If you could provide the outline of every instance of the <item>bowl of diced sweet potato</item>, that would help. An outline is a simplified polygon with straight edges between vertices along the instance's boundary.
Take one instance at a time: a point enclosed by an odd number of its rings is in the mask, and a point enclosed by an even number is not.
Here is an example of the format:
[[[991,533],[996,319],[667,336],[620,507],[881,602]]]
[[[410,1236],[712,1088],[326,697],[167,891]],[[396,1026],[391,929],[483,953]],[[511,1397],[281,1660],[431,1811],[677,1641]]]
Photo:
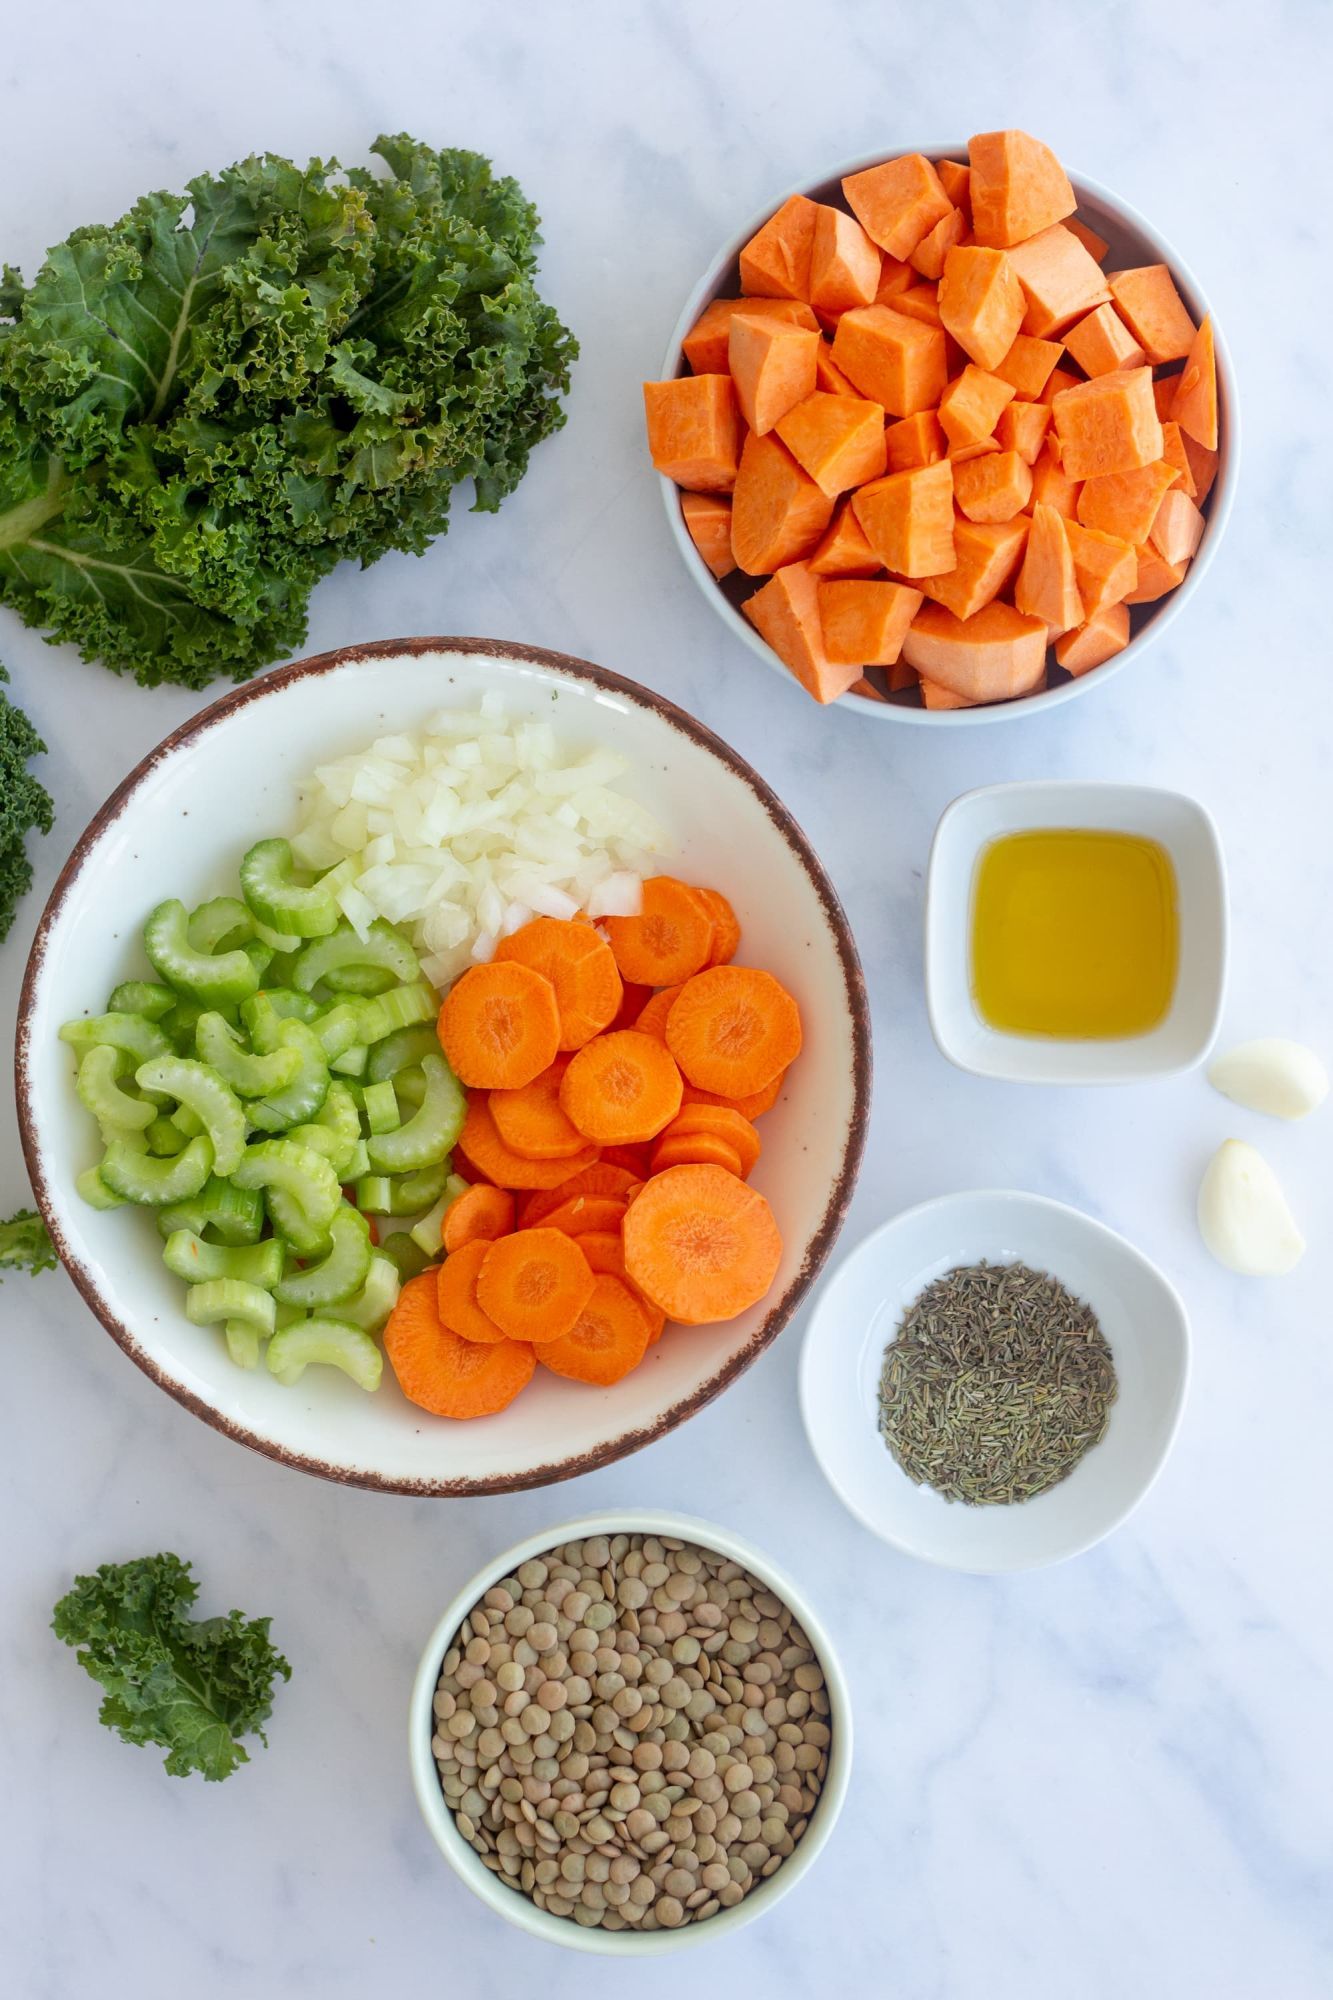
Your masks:
[[[1107,678],[1171,622],[1203,577],[1229,515],[1239,458],[1228,354],[1194,279],[1145,219],[1091,180],[1071,180],[1049,148],[1023,132],[974,135],[967,145],[854,161],[753,219],[713,262],[683,308],[658,381],[643,384],[647,433],[673,533],[692,576],[736,635],[820,702],[900,722],[973,722],[1055,706]]]

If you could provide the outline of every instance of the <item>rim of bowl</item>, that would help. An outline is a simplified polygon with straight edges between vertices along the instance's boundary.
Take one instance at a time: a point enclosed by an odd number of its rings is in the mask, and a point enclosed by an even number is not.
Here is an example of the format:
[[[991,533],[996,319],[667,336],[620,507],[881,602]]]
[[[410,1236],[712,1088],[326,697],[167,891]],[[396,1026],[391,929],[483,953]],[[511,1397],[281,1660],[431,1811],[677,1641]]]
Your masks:
[[[1225,424],[1225,457],[1220,460],[1205,535],[1182,585],[1158,602],[1158,608],[1120,652],[1093,671],[1031,696],[964,709],[932,711],[883,702],[861,701],[854,712],[861,718],[913,726],[972,727],[1054,710],[1123,669],[1176,620],[1209,569],[1232,513],[1241,459],[1241,430],[1233,367],[1225,335],[1193,271],[1168,240],[1135,207],[1096,179],[1065,169],[1078,198],[1098,201],[1144,239],[1202,311],[1212,317],[1216,364]],[[722,276],[741,248],[787,198],[880,164],[897,155],[879,150],[837,163],[762,205],[714,255],[688,297],[672,331],[662,365],[662,380],[678,373],[683,339],[705,306],[717,295]],[[772,669],[791,679],[789,671],[719,588],[683,525],[676,484],[659,474],[659,485],[672,537],[691,576],[729,630]],[[934,160],[967,152],[964,144],[923,144],[904,148]],[[847,705],[835,701],[826,706],[834,710]]]
[[[354,643],[288,664],[232,690],[182,724],[142,758],[99,808],[73,847],[39,919],[20,990],[15,1043],[14,1076],[20,1139],[33,1193],[61,1261],[90,1310],[126,1354],[150,1379],[209,1427],[279,1463],[344,1485],[422,1497],[454,1498],[531,1489],[563,1481],[626,1457],[673,1430],[717,1397],[779,1336],[824,1264],[845,1219],[858,1176],[868,1133],[872,1079],[871,1015],[865,981],[850,924],[831,880],[798,822],[758,772],[705,724],[659,693],[589,661],[521,642],[472,637],[425,636]],[[98,1272],[74,1253],[56,1213],[39,1135],[30,1064],[31,1017],[50,935],[72,887],[108,829],[159,764],[235,713],[299,680],[322,676],[363,660],[407,656],[419,660],[443,653],[480,656],[527,664],[622,697],[663,720],[719,762],[751,791],[809,879],[830,929],[843,979],[852,1040],[852,1107],[841,1164],[800,1266],[781,1297],[772,1303],[742,1351],[723,1363],[699,1388],[655,1417],[594,1448],[514,1476],[411,1479],[335,1464],[298,1451],[226,1417],[175,1377],[166,1363],[146,1350],[103,1298]]]
[[[848,1790],[853,1746],[852,1704],[844,1672],[827,1630],[800,1587],[767,1554],[731,1530],[696,1516],[648,1509],[604,1510],[531,1534],[490,1561],[455,1594],[435,1624],[421,1654],[409,1700],[408,1749],[413,1788],[422,1817],[440,1852],[463,1884],[502,1918],[544,1941],[598,1955],[645,1957],[722,1938],[761,1917],[792,1889],[813,1864],[833,1832]],[[443,1657],[455,1632],[486,1590],[526,1560],[566,1542],[599,1533],[660,1534],[701,1545],[740,1563],[762,1580],[794,1612],[816,1652],[829,1694],[832,1735],[827,1779],[805,1834],[783,1866],[736,1906],[698,1924],[643,1934],[588,1929],[538,1909],[526,1896],[503,1887],[482,1864],[458,1830],[442,1792],[430,1745],[434,1730],[432,1703]]]
[[[1219,829],[1213,815],[1201,800],[1177,787],[1103,778],[1010,779],[974,787],[950,800],[937,821],[927,859],[922,918],[923,963],[928,1023],[938,1051],[963,1073],[997,1081],[1061,1088],[1071,1086],[1097,1089],[1165,1079],[1190,1073],[1204,1062],[1217,1041],[1225,1006],[1231,959],[1231,920],[1226,859]],[[942,1025],[939,987],[932,977],[932,892],[939,891],[939,857],[948,825],[970,805],[983,797],[1025,793],[1039,795],[1127,792],[1177,800],[1197,816],[1208,839],[1220,892],[1217,986],[1205,1036],[1194,1052],[1169,1063],[1144,1065],[1113,1075],[1090,1075],[1072,1069],[1058,1076],[1020,1067],[1006,1068],[963,1058]],[[1025,1037],[1006,1033],[1005,1042],[1021,1046]],[[973,850],[974,868],[985,843]]]
[[[809,1415],[807,1382],[814,1365],[816,1338],[828,1293],[826,1286],[804,1336],[798,1371],[798,1392],[803,1426],[810,1449],[827,1482],[843,1506],[867,1531],[902,1555],[961,1574],[1000,1575],[1054,1567],[1085,1554],[1123,1526],[1155,1486],[1175,1446],[1184,1412],[1192,1369],[1192,1337],[1189,1315],[1179,1291],[1158,1264],[1125,1235],[1070,1203],[1022,1189],[980,1188],[955,1191],[914,1204],[890,1217],[861,1239],[839,1262],[834,1278],[854,1259],[905,1224],[926,1213],[980,1201],[997,1201],[1014,1207],[1045,1209],[1073,1219],[1074,1225],[1113,1244],[1118,1255],[1129,1257],[1148,1271],[1176,1309],[1180,1338],[1180,1377],[1161,1447],[1146,1478],[1120,1509],[1087,1537],[1059,1555],[994,1564],[981,1568],[940,1555],[902,1539],[855,1504],[818,1445]]]

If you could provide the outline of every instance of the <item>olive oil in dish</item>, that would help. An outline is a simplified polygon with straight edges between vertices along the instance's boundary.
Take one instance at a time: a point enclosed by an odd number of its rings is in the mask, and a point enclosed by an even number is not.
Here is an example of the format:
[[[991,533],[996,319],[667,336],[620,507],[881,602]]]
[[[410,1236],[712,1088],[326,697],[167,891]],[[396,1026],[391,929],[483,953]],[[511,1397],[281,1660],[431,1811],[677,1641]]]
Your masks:
[[[1178,887],[1170,856],[1158,842],[1140,835],[1111,830],[1050,828],[1019,831],[996,839],[981,853],[974,878],[971,919],[971,981],[976,1009],[989,1026],[1007,1034],[1085,1040],[1124,1039],[1148,1034],[1167,1015],[1176,983],[1179,953]]]

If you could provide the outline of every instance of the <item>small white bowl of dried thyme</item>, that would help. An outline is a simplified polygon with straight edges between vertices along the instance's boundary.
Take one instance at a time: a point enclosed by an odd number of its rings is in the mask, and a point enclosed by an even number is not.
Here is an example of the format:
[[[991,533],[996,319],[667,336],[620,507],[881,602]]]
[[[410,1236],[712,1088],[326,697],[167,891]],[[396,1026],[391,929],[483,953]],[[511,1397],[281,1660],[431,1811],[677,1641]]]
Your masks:
[[[1069,1205],[1017,1190],[950,1194],[906,1211],[876,1229],[845,1258],[822,1288],[804,1343],[799,1384],[805,1428],[821,1467],[844,1503],[870,1530],[904,1553],[954,1569],[986,1574],[1040,1567],[1084,1552],[1121,1524],[1153,1485],[1169,1454],[1182,1413],[1189,1371],[1189,1327],[1183,1304],[1162,1271],[1123,1237]]]
[[[498,1915],[548,1942],[609,1956],[646,1956],[723,1937],[772,1908],[804,1875],[832,1833],[849,1781],[852,1741],[850,1698],[828,1636],[795,1585],[763,1554],[722,1527],[676,1514],[619,1512],[591,1516],[530,1536],[489,1563],[448,1605],[424,1649],[411,1698],[409,1746],[414,1790],[426,1824],[452,1870]]]

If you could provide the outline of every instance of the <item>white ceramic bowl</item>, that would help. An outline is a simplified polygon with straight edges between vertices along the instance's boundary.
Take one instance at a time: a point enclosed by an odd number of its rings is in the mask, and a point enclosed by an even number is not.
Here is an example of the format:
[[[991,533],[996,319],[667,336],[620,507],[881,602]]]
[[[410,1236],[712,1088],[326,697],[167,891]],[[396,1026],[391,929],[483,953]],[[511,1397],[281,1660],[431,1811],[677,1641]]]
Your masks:
[[[584,1517],[528,1537],[493,1560],[456,1595],[435,1626],[423,1652],[412,1691],[409,1718],[409,1759],[415,1795],[429,1831],[448,1863],[469,1889],[498,1915],[543,1941],[595,1954],[633,1960],[723,1939],[772,1909],[804,1876],[830,1837],[845,1798],[852,1759],[852,1717],[849,1691],[827,1631],[798,1588],[766,1555],[726,1529],[692,1516],[655,1512],[613,1512]],[[562,1544],[596,1534],[656,1534],[696,1543],[744,1565],[793,1611],[806,1633],[823,1670],[830,1703],[831,1739],[827,1777],[806,1831],[785,1863],[738,1904],[699,1924],[640,1934],[589,1929],[540,1909],[520,1892],[505,1887],[483,1863],[459,1831],[442,1793],[431,1747],[434,1725],[432,1702],[444,1656],[465,1617],[491,1586],[512,1573],[520,1563]]]
[[[776,1337],[822,1264],[843,1220],[863,1148],[870,1090],[869,1012],[854,945],[834,891],[803,835],[772,792],[732,750],[669,702],[625,680],[564,656],[487,640],[424,639],[359,645],[275,672],[228,695],[167,740],[114,793],[76,846],[40,922],[21,997],[16,1064],[21,1131],[32,1184],[65,1266],[109,1332],[149,1376],[218,1430],[300,1469],[379,1489],[448,1496],[537,1486],[599,1466],[661,1436],[720,1392]],[[90,1210],[75,1193],[74,1176],[97,1157],[96,1133],[75,1095],[70,1052],[56,1037],[65,1019],[100,1009],[116,981],[143,974],[140,939],[146,913],[174,894],[190,903],[234,886],[238,860],[255,838],[294,823],[296,782],[316,765],[391,730],[418,725],[443,705],[473,706],[487,689],[504,693],[511,713],[549,718],[572,740],[615,747],[633,764],[636,791],[679,844],[667,864],[727,891],[744,923],[743,958],[770,968],[797,997],[810,1032],[778,1105],[766,1116],[755,1183],[771,1200],[786,1246],[767,1300],[727,1325],[674,1330],[630,1377],[607,1391],[562,1381],[544,1370],[504,1414],[461,1424],[427,1416],[403,1399],[388,1369],[378,1392],[367,1396],[333,1370],[310,1369],[295,1388],[233,1366],[215,1329],[194,1329],[184,1317],[184,1286],[165,1269],[151,1212]]]
[[[953,1063],[975,1074],[1021,1082],[1095,1084],[1143,1081],[1184,1071],[1202,1062],[1218,1032],[1225,989],[1228,937],[1225,870],[1219,835],[1209,813],[1193,799],[1169,790],[1110,782],[1048,779],[991,786],[965,794],[947,808],[936,829],[928,866],[925,926],[925,975],[929,1020],[938,1047]],[[1171,856],[1177,880],[1180,935],[1177,984],[1164,1021],[1147,1034],[1119,1039],[1079,1040],[1009,1034],[986,1025],[976,1008],[971,989],[970,937],[973,882],[980,852],[1002,834],[1037,828],[1088,828],[1135,833],[1156,840]]]
[[[807,1434],[825,1475],[844,1503],[874,1534],[906,1554],[950,1568],[979,1573],[1014,1571],[1057,1562],[1087,1550],[1121,1524],[1152,1486],[1172,1446],[1182,1411],[1189,1369],[1189,1328],[1184,1306],[1166,1277],[1123,1237],[1072,1207],[1030,1193],[964,1192],[924,1203],[881,1225],[844,1258],[823,1286],[805,1338],[800,1369],[800,1398]],[[884,1351],[905,1312],[929,1283],[950,1269],[981,1262],[1021,1262],[1050,1273],[1093,1308],[1112,1351],[1119,1387],[1106,1434],[1063,1482],[1033,1500],[1009,1506],[976,1507],[946,1501],[929,1488],[914,1485],[892,1457],[877,1428],[878,1389]]]
[[[1200,586],[1216,554],[1233,505],[1240,460],[1240,428],[1233,373],[1225,338],[1214,317],[1220,420],[1220,458],[1216,480],[1205,509],[1208,527],[1181,587],[1158,602],[1131,608],[1131,641],[1116,657],[1086,675],[1071,677],[1051,662],[1049,687],[1042,693],[1012,701],[956,710],[925,710],[913,694],[897,694],[884,703],[852,697],[832,705],[865,721],[882,721],[954,729],[1047,712],[1102,684],[1142,654],[1150,641],[1166,632]],[[739,288],[737,265],[740,250],[792,192],[845,208],[840,181],[902,152],[920,151],[931,159],[967,159],[966,141],[912,145],[849,159],[800,189],[787,188],[763,205],[716,254],[687,299],[666,347],[660,379],[687,372],[681,343],[706,306],[717,296],[734,296]],[[1097,181],[1070,172],[1081,219],[1109,242],[1106,268],[1114,270],[1150,263],[1167,263],[1195,324],[1210,310],[1200,286],[1182,258],[1141,214]],[[736,572],[718,582],[694,546],[681,515],[679,489],[664,477],[660,483],[669,526],[681,558],[694,582],[735,637],[787,679],[790,673],[738,608],[762,581]]]

